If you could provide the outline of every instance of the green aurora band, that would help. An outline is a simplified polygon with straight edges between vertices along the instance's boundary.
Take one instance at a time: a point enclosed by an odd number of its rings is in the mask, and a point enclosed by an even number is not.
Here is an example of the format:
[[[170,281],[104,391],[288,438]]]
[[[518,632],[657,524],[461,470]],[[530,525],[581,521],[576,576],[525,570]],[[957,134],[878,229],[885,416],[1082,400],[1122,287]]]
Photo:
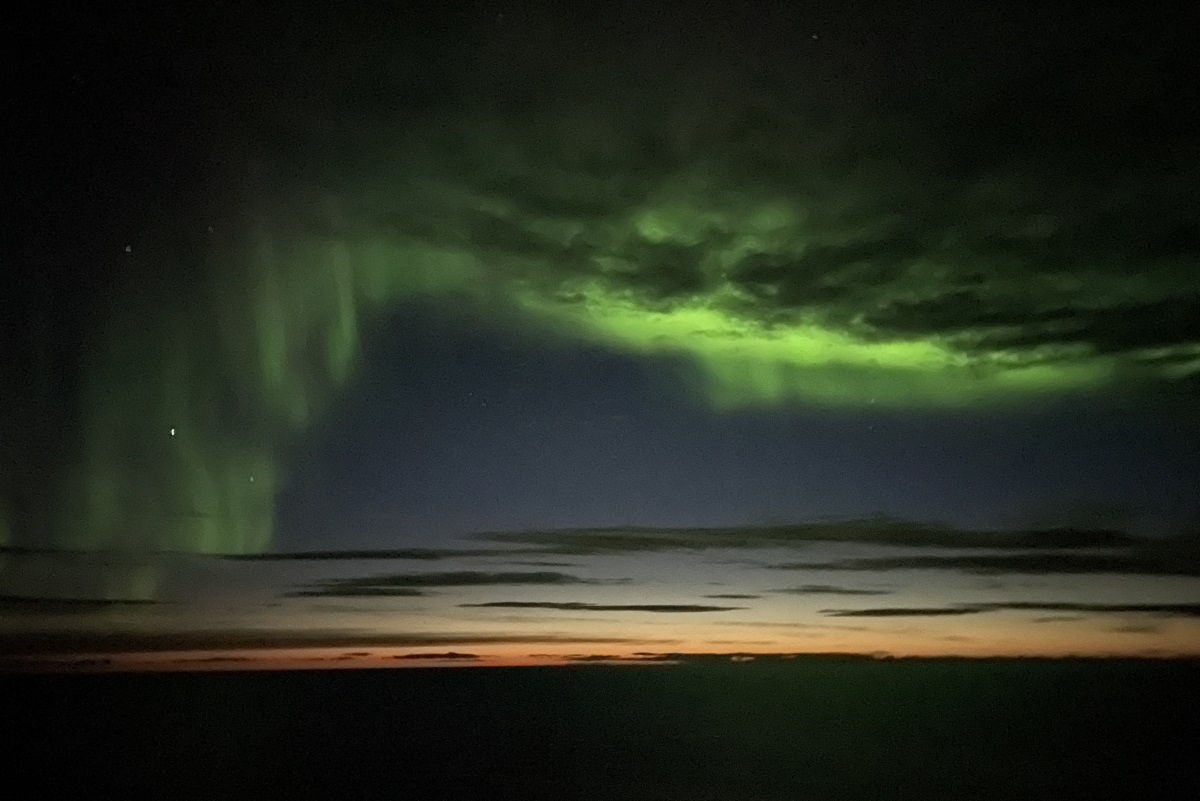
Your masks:
[[[271,545],[277,494],[287,479],[287,455],[359,366],[360,338],[388,307],[420,299],[487,325],[518,326],[536,336],[594,342],[642,356],[671,356],[694,367],[705,402],[716,410],[793,405],[903,409],[1011,405],[1064,393],[1102,390],[1131,375],[1172,380],[1200,372],[1200,342],[1163,340],[1114,345],[1091,335],[1089,325],[1123,305],[1148,309],[1200,292],[1192,261],[1166,254],[1132,266],[1118,251],[1076,248],[1088,231],[1053,193],[994,175],[950,183],[933,168],[894,164],[878,156],[864,169],[826,136],[795,146],[796,125],[780,123],[771,145],[735,137],[735,119],[668,124],[645,112],[639,123],[669,140],[648,156],[629,144],[639,137],[611,123],[612,113],[551,106],[524,118],[481,108],[388,135],[385,123],[368,130],[372,142],[331,146],[341,165],[302,183],[280,162],[231,222],[207,238],[200,282],[131,287],[128,302],[115,304],[101,347],[85,370],[83,458],[63,486],[63,544],[81,548],[224,553],[260,552]],[[170,276],[171,248],[138,245],[130,257]],[[1098,192],[1094,217],[1122,209],[1118,194]],[[663,102],[663,118],[677,117],[682,102]],[[781,151],[789,161],[753,167]],[[1170,192],[1192,185],[1184,174]]]

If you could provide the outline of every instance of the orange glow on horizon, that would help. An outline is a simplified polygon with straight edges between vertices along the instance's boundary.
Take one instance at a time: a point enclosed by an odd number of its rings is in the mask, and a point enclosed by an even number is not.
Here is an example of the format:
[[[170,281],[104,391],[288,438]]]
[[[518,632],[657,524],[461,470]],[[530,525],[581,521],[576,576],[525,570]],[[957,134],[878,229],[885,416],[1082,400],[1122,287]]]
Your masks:
[[[675,642],[668,648],[659,643],[613,645],[600,642],[590,649],[585,641],[568,647],[541,648],[528,644],[419,648],[323,647],[284,649],[225,649],[147,652],[129,652],[11,657],[0,668],[49,672],[145,672],[412,668],[427,667],[505,667],[580,664],[579,657],[607,655],[637,665],[638,654],[729,654],[764,655],[805,654],[885,655],[898,658],[1133,657],[1200,658],[1200,646],[1194,626],[1183,626],[1154,638],[1154,648],[1134,648],[1113,633],[1076,629],[1064,631],[1042,626],[1036,637],[1027,629],[990,632],[994,636],[935,635],[920,639],[898,635],[884,641],[877,632],[842,632],[835,638],[760,641],[695,639]],[[648,659],[639,664],[663,664]]]

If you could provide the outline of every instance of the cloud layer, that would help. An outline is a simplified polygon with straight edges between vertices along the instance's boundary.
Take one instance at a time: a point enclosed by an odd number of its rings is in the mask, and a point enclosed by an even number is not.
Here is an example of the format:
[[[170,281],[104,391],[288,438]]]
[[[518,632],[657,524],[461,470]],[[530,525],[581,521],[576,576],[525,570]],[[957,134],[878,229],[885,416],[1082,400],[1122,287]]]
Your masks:
[[[15,520],[17,473],[4,466],[0,537],[20,545],[231,553],[264,552],[272,542],[275,501],[287,474],[286,444],[309,433],[359,367],[362,336],[394,305],[421,300],[454,315],[562,342],[595,343],[678,365],[678,389],[717,409],[814,405],[862,409],[1003,406],[1074,393],[1148,397],[1147,389],[1193,392],[1200,376],[1200,227],[1193,211],[1200,160],[1189,113],[1172,88],[1191,85],[1177,22],[1140,13],[1114,38],[1090,37],[1056,69],[1020,70],[1058,48],[1041,19],[1004,47],[990,37],[1003,18],[947,20],[934,39],[906,24],[914,43],[892,70],[878,67],[881,48],[899,47],[891,36],[846,34],[831,45],[810,39],[813,21],[778,5],[749,30],[683,15],[671,23],[689,28],[666,44],[652,11],[540,13],[515,37],[466,28],[430,43],[379,37],[374,27],[341,26],[341,48],[329,48],[326,22],[237,26],[203,54],[207,70],[176,114],[221,114],[194,120],[196,130],[221,130],[220,145],[193,163],[205,186],[166,187],[146,214],[119,227],[145,232],[119,259],[121,280],[97,294],[116,309],[54,310],[106,325],[72,334],[97,346],[46,385],[79,387],[61,406],[79,432],[77,465],[49,465],[37,513]],[[22,443],[12,462],[44,464],[49,447],[14,424],[0,439]],[[157,163],[128,165],[146,177],[165,170]],[[28,333],[37,302],[11,328]],[[149,474],[127,453],[146,454],[157,468]],[[216,223],[200,233],[195,202]],[[1092,18],[1067,13],[1071,23],[1091,31]],[[19,334],[17,342],[34,354],[36,335]],[[832,29],[853,31],[861,20],[842,18]]]
[[[1101,528],[1056,528],[1004,531],[971,531],[944,524],[877,516],[865,519],[820,521],[785,525],[701,528],[615,528],[484,533],[477,536],[487,541],[538,547],[550,553],[580,555],[688,550],[789,547],[805,546],[814,543],[853,543],[878,545],[994,549],[1054,549],[1113,548],[1133,545],[1140,541],[1120,531]]]
[[[116,629],[105,631],[71,631],[37,630],[0,634],[0,652],[15,657],[27,655],[148,653],[176,651],[225,651],[355,647],[386,648],[427,647],[462,645],[550,644],[596,643],[620,645],[642,643],[646,640],[606,636],[594,637],[556,633],[536,634],[517,632],[460,633],[450,632],[397,632],[377,633],[348,631],[337,629],[272,629],[259,630],[225,629],[146,631]]]
[[[742,610],[745,607],[736,607],[689,604],[602,604],[579,602],[545,602],[503,601],[498,602],[459,604],[460,607],[493,608],[546,609],[572,611],[605,611],[610,612],[631,611],[661,613],[694,613]]]
[[[451,572],[394,574],[327,580],[312,587],[288,593],[290,597],[367,597],[412,596],[422,595],[425,588],[481,586],[562,585],[586,584],[595,582],[567,574],[549,571],[529,572],[502,572],[455,571]]]
[[[1032,611],[1077,612],[1087,614],[1142,614],[1166,617],[1200,617],[1200,603],[1157,604],[1153,603],[1109,604],[1078,602],[1038,602],[1015,601],[1007,602],[964,604],[942,607],[888,607],[861,609],[831,609],[821,610],[822,615],[834,617],[917,617],[970,615],[1001,611]]]
[[[1069,552],[965,555],[956,554],[866,558],[824,562],[797,562],[772,565],[773,569],[804,571],[846,571],[879,572],[903,570],[926,570],[953,571],[989,575],[1015,574],[1052,575],[1105,574],[1142,576],[1200,576],[1200,561],[1191,550],[1173,550],[1167,542],[1165,546],[1105,554]]]

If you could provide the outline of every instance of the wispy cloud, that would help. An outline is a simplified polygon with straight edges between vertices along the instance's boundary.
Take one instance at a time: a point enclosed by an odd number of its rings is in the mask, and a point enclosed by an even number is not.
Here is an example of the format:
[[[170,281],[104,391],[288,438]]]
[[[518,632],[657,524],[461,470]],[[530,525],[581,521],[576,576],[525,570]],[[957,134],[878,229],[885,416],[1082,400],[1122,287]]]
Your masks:
[[[1127,633],[1146,634],[1161,632],[1161,627],[1153,624],[1127,624],[1114,627],[1110,630],[1117,633]]]
[[[646,663],[709,665],[761,663],[775,663],[812,660],[826,661],[831,660],[870,660],[876,658],[875,654],[831,652],[756,652],[735,651],[731,652],[690,653],[680,652],[640,652],[630,656],[602,654],[574,654],[566,657],[569,661],[580,664],[589,663],[611,664]]]
[[[180,557],[242,562],[341,561],[441,561],[447,560],[492,557],[506,559],[545,553],[542,548],[393,548],[371,549],[329,549],[290,551],[272,551],[249,553],[198,553],[185,551],[127,548],[67,548],[0,545],[0,556],[123,561],[138,562]],[[550,566],[570,566],[566,563],[530,562]]]
[[[462,653],[450,651],[441,653],[414,653],[398,655],[394,655],[390,658],[397,660],[478,660],[483,658],[477,654],[467,653]]]
[[[482,586],[537,585],[570,585],[600,583],[565,573],[547,571],[520,572],[454,571],[447,572],[392,574],[327,580],[303,589],[288,593],[288,597],[369,597],[414,596],[422,595],[422,588]]]
[[[1079,602],[1032,602],[1016,601],[975,605],[988,610],[1016,610],[1064,612],[1128,614],[1148,614],[1165,616],[1200,617],[1200,603],[1150,603],[1110,604]]]
[[[158,605],[163,602],[143,599],[112,599],[43,597],[5,594],[0,596],[0,613],[7,612],[36,615],[43,614],[68,614],[86,612],[98,612],[114,608],[129,607],[145,607]]]
[[[724,593],[720,594],[712,594],[704,595],[703,597],[711,599],[726,599],[730,600],[753,599],[758,599],[762,597],[761,595],[753,594]]]
[[[283,597],[299,598],[344,597],[377,598],[419,597],[426,594],[423,590],[407,587],[367,586],[339,585],[325,585],[315,588],[297,590],[285,593]]]
[[[1107,548],[1128,546],[1138,541],[1121,532],[1104,529],[1059,528],[1007,531],[974,531],[943,524],[880,517],[865,519],[814,522],[775,526],[703,528],[640,528],[574,529],[518,532],[492,532],[476,535],[482,540],[539,547],[548,553],[579,555],[687,550],[799,547],[818,542],[834,542],[926,547],[1031,549],[1054,548]]]
[[[804,631],[811,630],[852,631],[858,632],[871,630],[866,626],[819,623],[762,621],[721,621],[714,624],[721,626]]]
[[[983,608],[961,606],[959,607],[889,607],[846,610],[837,610],[831,609],[821,610],[821,614],[833,617],[885,617],[956,616],[976,614],[991,610]]]
[[[591,662],[610,663],[639,662],[645,662],[656,661],[656,657],[652,656],[627,656],[608,654],[588,654],[586,655],[570,655],[563,657],[566,661],[574,663],[587,663]]]
[[[248,554],[223,554],[216,557],[224,560],[245,561],[326,561],[349,560],[399,560],[434,561],[487,556],[495,556],[504,557],[530,553],[530,550],[470,549],[436,549],[413,548],[405,549],[310,550],[306,551],[252,553]]]
[[[230,651],[315,648],[368,648],[429,647],[463,645],[551,644],[671,644],[674,640],[572,635],[559,633],[531,634],[512,632],[466,633],[444,632],[369,632],[332,629],[274,629],[252,630],[214,629],[159,631],[118,630],[75,632],[56,630],[11,632],[0,634],[0,652],[11,656],[68,654],[141,653],[176,651]]]
[[[1009,602],[962,604],[944,607],[890,607],[859,609],[831,609],[821,610],[821,614],[833,617],[903,617],[968,615],[1000,611],[1029,611],[1076,612],[1086,614],[1144,614],[1167,617],[1200,617],[1200,603],[1152,604],[1111,604],[1068,602],[1037,602],[1015,601]]]
[[[770,565],[770,569],[809,571],[858,571],[879,572],[901,570],[938,570],[990,575],[1001,574],[1051,575],[1056,574],[1099,574],[1200,576],[1200,564],[1192,553],[1161,547],[1106,554],[1061,552],[1001,554],[954,554],[884,557],[853,559],[825,562],[793,562]]]
[[[745,609],[742,607],[716,606],[688,604],[599,604],[579,602],[542,602],[503,601],[499,602],[459,604],[460,607],[484,608],[503,608],[546,609],[576,611],[593,611],[608,612],[633,611],[663,613],[693,613],[731,611]]]
[[[803,585],[797,587],[774,589],[769,592],[802,595],[839,595],[862,596],[873,596],[890,594],[892,590],[872,589],[852,588],[829,585]]]

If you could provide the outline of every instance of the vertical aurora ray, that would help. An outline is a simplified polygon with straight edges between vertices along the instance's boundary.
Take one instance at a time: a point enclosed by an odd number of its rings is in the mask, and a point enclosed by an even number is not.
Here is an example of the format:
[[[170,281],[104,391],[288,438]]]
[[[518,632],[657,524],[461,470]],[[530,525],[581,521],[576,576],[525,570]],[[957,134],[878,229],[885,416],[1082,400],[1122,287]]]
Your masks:
[[[140,302],[150,306],[133,315],[123,303],[111,317],[106,346],[89,368],[85,383],[85,442],[76,491],[67,493],[71,508],[65,528],[72,546],[214,553],[240,553],[261,550],[271,543],[275,497],[283,477],[279,454],[290,437],[301,434],[334,389],[350,372],[356,342],[356,300],[346,264],[322,264],[317,254],[288,252],[262,230],[254,230],[250,247],[212,246],[203,287],[193,297],[151,298]]]
[[[721,57],[707,69],[626,68],[619,58],[582,65],[573,51],[548,84],[495,67],[486,50],[453,53],[451,102],[406,107],[345,100],[398,88],[419,70],[384,68],[401,55],[384,45],[357,64],[329,64],[329,54],[313,52],[262,85],[239,65],[260,43],[251,43],[229,82],[246,108],[228,130],[232,162],[258,164],[237,212],[186,256],[138,245],[133,270],[83,371],[80,461],[62,489],[62,540],[78,547],[225,552],[261,551],[272,541],[275,496],[287,480],[287,454],[325,412],[358,367],[360,336],[387,306],[420,297],[480,323],[645,355],[671,354],[699,378],[679,385],[717,412],[766,406],[941,408],[1023,402],[1057,393],[1099,391],[1128,376],[1192,380],[1200,371],[1200,344],[1183,321],[1200,289],[1191,257],[1148,247],[1188,229],[1167,218],[1120,227],[1139,200],[1131,190],[1086,174],[1062,193],[1037,174],[947,174],[922,128],[884,114],[868,127],[853,113],[840,120],[820,98],[819,80],[792,90],[752,87]],[[1194,165],[1146,197],[1174,209],[1195,183]],[[7,534],[0,506],[0,536],[20,540],[21,510],[13,505]],[[573,42],[574,20],[550,39]]]
[[[269,542],[274,490],[278,484],[278,470],[270,448],[268,422],[238,409],[230,400],[239,391],[226,380],[226,356],[216,347],[204,309],[182,314],[161,312],[140,324],[114,320],[111,345],[90,368],[86,381],[84,444],[77,486],[68,495],[70,513],[64,528],[73,547],[162,551],[241,552],[265,547]]]
[[[356,368],[360,335],[377,310],[419,296],[449,307],[476,309],[484,322],[495,323],[496,302],[517,313],[503,318],[570,340],[589,340],[636,353],[681,355],[697,369],[706,403],[716,411],[766,405],[963,407],[1101,387],[1113,378],[1116,360],[1080,349],[971,349],[968,335],[901,336],[836,321],[833,311],[815,305],[793,309],[784,319],[768,319],[736,279],[741,261],[773,248],[789,259],[804,256],[804,217],[781,197],[750,198],[744,191],[723,207],[708,197],[691,203],[671,192],[662,206],[639,205],[593,229],[581,221],[575,235],[594,239],[587,270],[563,270],[554,262],[562,254],[488,248],[467,238],[444,240],[372,230],[332,235],[299,229],[285,216],[248,222],[238,236],[210,244],[202,288],[191,295],[147,295],[116,308],[141,307],[137,314],[114,313],[107,346],[88,372],[86,442],[78,492],[71,492],[71,545],[212,553],[257,551],[269,547],[274,524],[274,497],[286,479],[285,452],[324,412]],[[702,280],[684,294],[662,298],[638,288],[639,255],[664,245],[707,249]],[[449,229],[464,228],[483,202],[436,209]],[[938,292],[936,276],[910,291]],[[489,206],[500,219],[510,213],[499,198]],[[531,231],[559,231],[547,222]]]
[[[64,498],[63,544],[76,548],[208,553],[248,553],[268,548],[274,528],[275,498],[286,477],[284,454],[321,414],[356,367],[362,322],[377,308],[403,297],[469,289],[479,264],[472,256],[373,238],[352,245],[326,237],[279,233],[286,226],[257,218],[223,240],[211,241],[199,287],[173,288],[169,281],[131,281],[128,296],[114,305],[98,352],[86,368],[82,457]]]

